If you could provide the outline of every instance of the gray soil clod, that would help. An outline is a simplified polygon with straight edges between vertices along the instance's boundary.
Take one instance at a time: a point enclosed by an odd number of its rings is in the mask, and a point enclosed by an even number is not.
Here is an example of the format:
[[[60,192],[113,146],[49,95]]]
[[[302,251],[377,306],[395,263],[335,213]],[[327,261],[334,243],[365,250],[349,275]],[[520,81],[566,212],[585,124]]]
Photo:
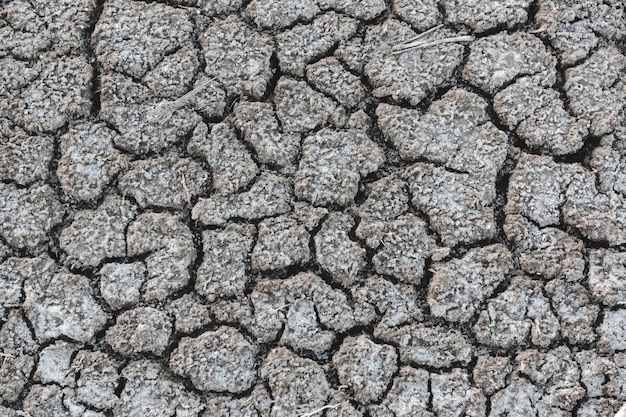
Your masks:
[[[626,11],[622,0],[136,0],[5,0],[0,7],[0,417],[624,417],[626,398]]]

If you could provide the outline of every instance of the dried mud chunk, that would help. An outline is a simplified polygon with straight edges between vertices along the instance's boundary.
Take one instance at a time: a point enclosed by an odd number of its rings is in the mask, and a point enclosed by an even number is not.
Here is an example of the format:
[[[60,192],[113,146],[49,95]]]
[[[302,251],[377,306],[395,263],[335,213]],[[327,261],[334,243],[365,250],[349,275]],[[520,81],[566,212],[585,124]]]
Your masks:
[[[338,106],[333,100],[314,90],[304,81],[299,81],[290,78],[282,77],[278,82],[276,88],[274,98],[277,116],[281,122],[284,131],[290,133],[305,133],[315,129],[328,123],[337,122],[342,122],[341,118],[345,116],[345,111]]]
[[[254,333],[254,328],[255,324],[253,308],[249,296],[244,299],[230,300],[218,300],[208,304],[210,311],[216,322],[218,322],[238,327],[243,327],[251,333]]]
[[[309,20],[316,16],[320,11],[317,1],[297,0],[254,0],[247,6],[246,11],[258,26],[269,29],[282,29],[298,21]]]
[[[538,9],[535,18],[542,35],[547,37],[560,56],[560,60],[564,66],[571,65],[588,56],[590,51],[597,46],[600,35],[613,39],[618,39],[626,34],[626,23],[624,23],[624,8],[619,6],[619,2],[613,1],[606,2],[594,0],[575,2],[559,0],[543,0],[538,2]]]
[[[420,111],[380,103],[376,111],[379,126],[383,134],[398,150],[402,158],[408,160],[425,159],[443,164],[447,167],[462,172],[481,172],[490,177],[495,178],[507,155],[508,139],[505,133],[498,130],[490,121],[486,111],[487,102],[479,95],[455,88],[446,93],[442,98],[432,103],[427,113],[422,115]]]
[[[187,391],[182,383],[171,378],[165,368],[154,360],[140,360],[132,362],[122,370],[121,376],[127,380],[113,410],[113,417],[140,417],[149,415],[169,417],[180,416],[196,416],[203,408],[200,398],[196,394]]]
[[[48,61],[42,68],[36,80],[29,84],[13,102],[15,122],[26,129],[35,132],[54,131],[62,127],[72,119],[89,115],[92,105],[91,100],[92,68],[84,57],[65,57]]]
[[[128,356],[139,353],[151,353],[159,356],[163,354],[168,345],[170,335],[172,334],[172,325],[171,320],[166,313],[150,307],[138,307],[121,313],[116,319],[116,324],[107,330],[105,337],[106,342],[117,352],[123,355]]]
[[[551,86],[556,80],[556,60],[549,52],[540,39],[528,33],[518,32],[511,34],[500,32],[500,33],[476,40],[470,46],[470,54],[462,72],[463,79],[480,88],[490,94],[494,94],[502,87],[519,76],[524,75],[530,76],[540,85]]]
[[[108,263],[103,265],[99,272],[100,278],[100,294],[112,310],[118,310],[122,308],[128,307],[139,302],[141,297],[140,290],[146,280],[147,272],[145,265],[141,262],[134,262],[129,264],[119,263]]]
[[[208,16],[213,16],[219,14],[231,13],[239,10],[242,4],[242,0],[197,0],[197,7],[201,8],[203,13]]]
[[[265,387],[262,385],[257,385],[253,390],[251,394],[247,397],[236,398],[228,396],[218,396],[208,399],[202,417],[264,417],[269,416],[273,401]]]
[[[303,76],[307,64],[325,53],[340,41],[347,39],[356,33],[358,21],[331,11],[315,18],[311,24],[300,24],[277,35],[276,40],[278,48],[277,54],[281,71],[298,76]]]
[[[626,310],[623,309],[605,311],[602,323],[598,330],[600,337],[598,341],[598,345],[606,349],[613,351],[621,351],[626,350]]]
[[[506,214],[519,214],[524,216],[541,227],[560,224],[560,209],[565,200],[565,190],[574,177],[582,173],[583,169],[579,165],[563,164],[557,164],[551,157],[528,154],[523,153],[520,157],[518,162],[510,177],[505,210]]]
[[[205,73],[209,77],[215,77],[222,85],[230,95],[244,95],[259,98],[264,94],[273,72],[270,61],[275,46],[271,38],[254,30],[236,16],[230,16],[223,20],[218,20],[211,24],[201,36],[199,40],[206,63]]]
[[[90,341],[106,324],[107,316],[96,300],[93,295],[90,281],[85,277],[62,271],[50,277],[31,277],[23,284],[26,297],[23,305],[26,315],[32,324],[37,339],[41,342],[63,336],[82,342]]]
[[[331,213],[324,222],[321,228],[314,238],[316,258],[321,267],[330,274],[334,281],[345,287],[350,287],[357,279],[358,274],[365,267],[366,259],[365,260],[366,252],[358,243],[351,240],[349,234],[355,225],[355,221],[350,215],[341,213]]]
[[[605,305],[612,306],[621,306],[626,305],[626,281],[622,278],[626,276],[626,253],[602,249],[592,249],[589,253],[589,263],[588,284],[594,298]]]
[[[548,347],[559,335],[560,326],[557,319],[552,312],[549,300],[544,296],[541,282],[518,277],[513,279],[507,290],[488,301],[486,309],[482,310],[473,328],[477,341],[483,345],[508,349],[526,344],[529,336],[532,343],[539,346]]]
[[[594,330],[597,316],[600,310],[598,306],[591,303],[589,291],[579,283],[570,283],[559,280],[553,280],[546,285],[546,291],[551,299],[551,303],[559,318],[562,336],[566,338],[573,344],[583,344],[592,343],[596,338]]]
[[[486,395],[490,396],[499,390],[505,387],[507,378],[513,369],[509,358],[503,357],[479,356],[473,371],[473,380],[477,387],[481,389]]]
[[[180,209],[190,204],[192,199],[202,193],[208,178],[208,174],[200,164],[189,158],[181,158],[173,153],[169,153],[164,156],[152,159],[138,160],[131,162],[129,171],[120,176],[118,186],[120,193],[126,196],[130,196],[143,208],[153,206]]]
[[[468,339],[456,330],[437,326],[427,326],[423,324],[411,324],[396,328],[383,329],[377,328],[374,336],[397,346],[399,350],[401,363],[411,363],[430,366],[438,368],[447,367],[457,363],[468,364],[473,357],[473,348]]]
[[[584,278],[585,260],[583,253],[584,245],[582,241],[557,228],[550,227],[540,228],[524,217],[519,215],[507,215],[505,219],[504,230],[508,239],[514,243],[522,270],[529,274],[542,276],[548,279],[561,278],[569,282],[580,281]],[[541,178],[541,181],[546,181],[546,178]]]
[[[392,54],[392,47],[417,35],[407,24],[393,19],[389,19],[378,25],[368,27],[365,37],[363,53],[365,57],[364,73],[369,80],[373,88],[373,95],[379,98],[390,97],[394,100],[406,100],[411,106],[415,106],[440,86],[453,80],[455,68],[462,63],[464,47],[458,43],[444,43],[428,48],[407,51],[400,54]],[[433,40],[457,35],[447,30],[441,30],[432,35]]]
[[[309,247],[310,235],[304,225],[300,223],[292,217],[283,215],[278,217],[266,219],[259,224],[258,238],[251,255],[251,265],[253,270],[265,271],[285,268],[294,265],[307,263],[310,259],[310,251]]]
[[[488,0],[473,0],[469,1],[453,0],[443,0],[443,6],[446,12],[446,19],[453,24],[463,24],[468,26],[476,32],[482,32],[505,25],[509,29],[526,22],[528,17],[528,9],[531,3],[531,0],[510,0],[502,2],[492,2]]]
[[[4,243],[5,242],[0,241],[0,260],[3,260],[10,255],[12,251],[10,247]]]
[[[9,245],[19,249],[32,249],[48,241],[51,229],[61,222],[64,214],[64,210],[53,189],[48,185],[34,185],[28,188],[19,189],[11,184],[0,183],[0,234]]]
[[[609,380],[613,385],[613,395],[617,398],[624,400],[626,397],[626,353],[617,353],[613,355],[613,361],[616,366],[617,373],[614,374],[614,378],[609,375]]]
[[[10,257],[0,265],[0,317],[3,317],[10,306],[17,306],[21,304],[22,300],[22,288],[24,281],[32,277],[37,277],[40,279],[50,279],[56,270],[56,264],[48,255],[43,254],[35,258],[30,258]]]
[[[601,139],[600,146],[596,147],[591,153],[591,158],[589,161],[589,167],[597,176],[597,180],[596,184],[600,192],[609,194],[613,192],[620,193],[623,197],[626,193],[626,123],[617,128],[614,134],[605,136]]]
[[[615,395],[618,387],[613,378],[619,374],[616,364],[609,357],[599,356],[595,351],[585,350],[576,354],[575,358],[581,370],[581,383],[586,389],[587,396],[591,398],[598,397],[602,397],[606,395]]]
[[[308,201],[315,205],[328,205],[333,204],[346,205],[352,202],[358,191],[358,186],[361,178],[375,171],[383,164],[385,157],[383,152],[365,133],[357,131],[333,131],[325,129],[304,139],[302,147],[302,158],[294,179],[294,190],[297,197]]]
[[[143,83],[158,96],[163,98],[174,97],[182,97],[187,91],[187,87],[191,85],[200,65],[197,52],[192,42],[187,42],[173,53],[167,55],[153,68],[148,71],[143,78]],[[208,89],[217,89],[215,83],[211,83],[205,87]]]
[[[541,395],[537,387],[527,380],[516,375],[505,388],[499,391],[492,397],[490,417],[519,417],[531,415],[537,415],[537,407],[544,404],[539,403]],[[547,414],[561,417],[565,417],[565,414]],[[557,410],[549,410],[553,412]]]
[[[200,123],[195,129],[192,137],[187,146],[187,150],[191,155],[203,157],[208,163],[211,168],[212,184],[218,194],[230,194],[246,186],[254,179],[258,172],[258,168],[247,149],[237,138],[234,129],[227,124],[221,123],[212,126],[210,132],[206,124]]]
[[[409,189],[412,195],[412,203],[429,217],[431,228],[438,233],[444,245],[453,246],[462,243],[470,243],[495,237],[496,225],[494,211],[492,205],[496,197],[495,183],[479,176],[463,173],[451,172],[431,164],[417,163],[409,169],[407,176],[409,177]]]
[[[358,77],[346,70],[340,62],[335,57],[329,57],[321,60],[307,67],[307,78],[311,84],[326,94],[332,97],[341,104],[349,108],[354,107],[365,99],[367,92]]]
[[[566,109],[558,91],[538,85],[531,78],[521,78],[513,84],[496,94],[494,98],[494,109],[502,121],[507,124],[510,129],[515,129],[517,133],[531,149],[546,150],[555,155],[563,155],[573,153],[582,148],[589,129],[589,121],[571,116]]]
[[[611,190],[604,193],[597,189],[597,177],[591,171],[585,171],[580,175],[575,177],[569,185],[565,194],[566,199],[562,208],[563,220],[568,224],[578,229],[587,238],[594,241],[607,242],[610,246],[626,243],[626,203],[622,195]]]
[[[293,164],[296,160],[300,144],[300,135],[287,133],[281,133],[278,120],[274,112],[272,103],[256,102],[240,102],[235,105],[234,112],[235,116],[234,121],[234,125],[243,133],[243,139],[253,147],[257,155],[259,162],[276,165],[280,167],[286,167]]]
[[[332,358],[332,362],[337,371],[339,379],[342,385],[347,385],[352,391],[356,400],[363,404],[379,400],[385,391],[392,377],[397,369],[397,354],[392,346],[375,343],[366,336],[347,337]]]
[[[560,410],[572,411],[579,400],[585,396],[585,390],[580,383],[580,371],[569,348],[561,346],[544,353],[534,350],[525,351],[516,356],[516,374],[529,379],[536,387],[540,387],[541,399],[540,405],[548,409],[548,415],[562,415]],[[552,409],[558,414],[551,414]]]
[[[191,294],[186,294],[170,302],[168,309],[170,314],[174,316],[174,327],[176,333],[191,333],[210,323],[211,319],[209,309],[210,308]]]
[[[49,173],[48,167],[53,155],[54,142],[51,138],[40,136],[30,136],[17,132],[9,136],[5,136],[0,132],[0,180],[11,180],[20,185],[25,185],[40,180],[47,180]]]
[[[79,352],[73,360],[72,365],[78,375],[76,382],[76,398],[82,403],[101,410],[111,410],[119,400],[115,393],[119,383],[118,362],[110,358],[106,353],[97,351],[93,352],[83,350]]]
[[[384,0],[318,0],[318,2],[323,9],[331,8],[335,10],[351,17],[367,21],[375,18],[381,14],[386,10],[386,5]]]
[[[350,70],[359,74],[362,74],[365,63],[365,58],[363,55],[363,38],[359,36],[355,36],[345,41],[340,41],[333,55],[342,61]]]
[[[26,414],[35,417],[73,417],[63,402],[68,399],[68,390],[55,385],[39,385],[37,384],[30,387],[24,401],[23,409]]]
[[[429,411],[430,405],[429,372],[423,369],[417,369],[410,367],[402,367],[398,375],[394,379],[392,387],[381,404],[370,407],[370,414],[374,417],[433,417],[436,415]]]
[[[320,278],[312,273],[301,273],[291,278],[283,280],[262,280],[258,282],[251,296],[251,300],[254,307],[254,325],[250,329],[261,344],[277,340],[284,325],[290,328],[286,335],[286,339],[281,339],[281,343],[287,344],[296,349],[305,349],[321,354],[331,347],[336,332],[342,333],[355,325],[353,312],[344,293],[331,287]],[[330,330],[322,330],[322,326]]]
[[[387,224],[394,219],[408,211],[409,207],[409,202],[408,187],[406,182],[394,176],[388,176],[373,183],[366,200],[360,207],[358,213],[361,220],[355,232],[357,237],[365,242],[370,248],[376,248],[381,244]]]
[[[456,368],[449,372],[440,374],[434,373],[431,374],[431,383],[433,410],[438,417],[456,417],[459,410],[464,410],[465,415],[469,417],[481,417],[486,415],[486,403],[487,399],[480,389],[472,386],[468,374],[463,370]]]
[[[5,12],[0,21],[0,56],[11,55],[27,60],[38,59],[41,53],[52,50],[58,55],[65,55],[75,51],[80,50],[86,46],[85,34],[97,6],[95,1],[89,0],[83,0],[78,2],[65,0],[52,3],[44,1],[23,2],[18,0],[5,3]]]
[[[280,341],[281,345],[295,346],[299,350],[307,350],[319,355],[331,348],[336,336],[331,331],[325,330],[321,330],[316,317],[315,305],[312,300],[304,299],[298,299],[291,303],[287,312],[284,327]]]
[[[38,364],[34,375],[34,379],[44,384],[54,383],[64,385],[68,382],[67,379],[70,374],[73,356],[79,348],[74,344],[59,340],[52,344],[47,346],[40,351]]]
[[[35,365],[35,357],[38,347],[21,312],[17,310],[14,310],[9,313],[8,319],[4,322],[0,331],[0,350],[3,355],[1,362],[0,373],[0,400],[11,403],[16,401],[28,382],[31,372]]]
[[[312,232],[318,226],[325,216],[329,214],[329,210],[323,207],[315,207],[308,203],[299,201],[293,203],[293,211],[290,215],[305,227],[307,231]]]
[[[380,274],[391,275],[403,282],[418,284],[423,276],[427,259],[431,256],[436,246],[435,238],[428,233],[427,224],[421,219],[414,215],[409,213],[387,222],[382,234],[381,247],[372,259],[375,271]]]
[[[227,104],[226,92],[216,80],[205,75],[199,75],[193,85],[195,93],[192,98],[193,108],[205,118],[219,118],[223,117]]]
[[[326,413],[326,417],[363,417],[364,413],[357,408],[358,406],[353,405],[350,401],[349,394],[341,391],[339,391],[329,400],[328,405],[333,407],[331,408],[327,408]]]
[[[209,198],[198,200],[192,211],[192,219],[196,220],[205,225],[224,225],[229,219],[238,217],[248,220],[252,220],[285,213],[291,210],[292,191],[289,181],[284,177],[268,173],[262,173],[248,191],[231,195],[216,195]]]
[[[198,267],[195,287],[196,291],[210,302],[220,298],[236,297],[244,293],[245,286],[249,279],[246,269],[248,265],[248,261],[257,229],[252,225],[229,224],[222,230],[203,231],[203,263]]]
[[[189,266],[193,264],[197,255],[193,241],[193,235],[189,229],[178,217],[164,213],[142,213],[129,225],[127,233],[127,239],[128,257],[136,256],[144,254],[148,254],[144,262],[147,268],[147,279],[142,291],[144,300],[156,299],[161,300],[173,292],[182,289],[189,281],[190,277]]]
[[[395,284],[381,277],[374,276],[369,278],[359,287],[352,290],[352,297],[354,304],[354,315],[357,325],[366,326],[375,322],[379,323],[381,327],[392,327],[400,325],[412,319],[419,319],[422,315],[418,305],[414,286],[408,285]]]
[[[132,203],[116,195],[111,195],[106,197],[103,203],[96,210],[84,210],[77,212],[71,225],[62,230],[59,239],[60,248],[67,254],[67,262],[74,266],[86,266],[93,267],[98,265],[107,258],[126,256],[126,239],[125,234],[127,226],[136,215],[137,209]]]
[[[505,280],[506,276],[513,266],[513,257],[502,243],[480,248],[471,249],[465,256],[442,263],[435,263],[431,268],[433,276],[430,280],[427,299],[431,314],[437,317],[442,317],[449,321],[458,322],[468,322],[479,309],[481,303],[490,296],[499,284]]]
[[[187,14],[182,10],[158,3],[147,5],[134,1],[114,0],[106,3],[92,35],[92,44],[98,61],[105,71],[114,71],[126,74],[139,79],[149,70],[153,68],[167,55],[175,51],[183,44],[191,40],[193,29],[193,25]]]
[[[618,413],[620,410],[620,406],[623,406],[621,401],[611,398],[594,398],[583,401],[577,411],[576,417],[593,417],[606,415],[609,416],[616,415],[619,417]]]
[[[128,158],[113,147],[117,133],[109,128],[103,123],[97,124],[82,124],[74,126],[60,139],[60,148],[61,156],[58,162],[57,175],[64,193],[79,201],[91,201],[100,197],[104,188],[117,174],[127,166]]]
[[[157,93],[128,77],[115,73],[105,73],[100,77],[101,95],[101,101],[100,118],[115,127],[120,135],[113,138],[115,145],[129,152],[140,154],[151,152],[158,152],[181,140],[191,132],[201,119],[200,115],[185,106],[176,109],[169,107],[169,102],[157,97]]]
[[[620,121],[620,113],[624,108],[626,97],[626,58],[620,51],[613,47],[605,47],[599,49],[583,63],[565,71],[565,78],[564,89],[569,102],[569,109],[574,115],[591,121],[590,134],[600,136],[611,132]]]
[[[436,25],[442,21],[443,17],[439,9],[437,0],[392,0],[392,10],[399,18],[408,23],[416,30],[422,32]]]
[[[239,393],[248,390],[254,383],[256,379],[256,361],[257,347],[251,344],[234,328],[222,326],[214,331],[208,331],[195,338],[183,337],[173,352],[169,363],[172,370],[176,373],[189,378],[197,389],[205,391],[213,391]]]
[[[271,417],[284,417],[300,415],[311,412],[324,406],[331,394],[331,387],[327,379],[323,368],[312,360],[302,358],[292,353],[287,348],[275,348],[268,355],[260,369],[260,377],[267,382],[274,400],[271,413]]]

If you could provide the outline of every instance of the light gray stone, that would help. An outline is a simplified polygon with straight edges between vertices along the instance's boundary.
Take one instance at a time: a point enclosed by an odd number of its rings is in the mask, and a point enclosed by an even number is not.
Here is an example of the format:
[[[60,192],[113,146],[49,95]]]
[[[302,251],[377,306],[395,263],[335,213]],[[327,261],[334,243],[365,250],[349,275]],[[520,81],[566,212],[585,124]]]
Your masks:
[[[106,197],[103,203],[97,208],[93,210],[84,210],[77,212],[72,223],[62,230],[59,240],[60,247],[67,255],[67,261],[71,266],[86,267],[93,267],[97,266],[108,258],[121,257],[126,256],[126,238],[125,234],[127,226],[137,214],[137,209],[132,203],[117,195],[113,194]]]
[[[51,277],[31,277],[24,283],[25,300],[23,305],[25,313],[32,325],[37,339],[41,342],[64,336],[80,342],[90,342],[94,337],[106,324],[108,317],[93,295],[90,281],[86,277],[70,273],[62,270]]]
[[[172,333],[172,321],[165,312],[156,309],[151,307],[138,307],[124,312],[116,316],[116,323],[106,331],[105,339],[114,351],[125,356],[130,356],[140,353],[151,353],[155,355],[160,356],[164,353],[169,344],[169,339]]]
[[[256,356],[258,348],[246,340],[235,328],[221,326],[214,331],[208,331],[195,338],[185,337],[179,342],[178,346],[172,353],[169,364],[170,368],[176,373],[189,378],[197,389],[205,391],[211,391],[240,393],[249,389],[256,380]]]
[[[19,188],[11,184],[0,183],[0,234],[8,244],[19,249],[33,249],[49,240],[52,228],[62,222],[65,211],[54,191],[49,185],[34,185],[28,188]]]
[[[335,131],[324,129],[304,139],[302,147],[302,157],[294,179],[294,189],[296,197],[310,202],[314,205],[321,205],[325,206],[331,204],[346,205],[352,202],[358,191],[361,178],[375,171],[383,164],[385,157],[382,149],[363,132],[355,131]]]
[[[206,76],[216,78],[222,85],[229,95],[242,95],[259,98],[265,93],[273,72],[270,63],[270,59],[274,50],[274,42],[270,37],[253,29],[236,16],[230,16],[222,20],[216,20],[200,36],[199,40],[206,64],[205,70]]]
[[[218,194],[230,194],[248,185],[258,175],[258,168],[248,150],[237,138],[234,130],[229,124],[221,123],[212,126],[210,130],[206,124],[200,123],[194,130],[193,135],[187,146],[187,150],[191,155],[204,157],[211,169],[212,186]],[[191,185],[195,185],[198,180],[189,169],[184,171],[189,173]],[[200,191],[200,187],[195,186],[195,192]],[[205,180],[201,182],[206,182],[206,173],[203,172]],[[196,171],[201,172],[199,166]]]

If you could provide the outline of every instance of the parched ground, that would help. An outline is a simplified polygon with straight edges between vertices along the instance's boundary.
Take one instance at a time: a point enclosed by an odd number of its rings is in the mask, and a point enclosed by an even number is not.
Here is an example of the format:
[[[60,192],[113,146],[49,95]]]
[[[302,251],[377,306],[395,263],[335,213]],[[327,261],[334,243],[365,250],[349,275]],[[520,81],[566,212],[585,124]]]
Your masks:
[[[0,415],[8,417],[192,417],[612,417],[626,400],[626,7],[622,0],[165,0],[0,0]],[[428,30],[410,50],[401,47]]]

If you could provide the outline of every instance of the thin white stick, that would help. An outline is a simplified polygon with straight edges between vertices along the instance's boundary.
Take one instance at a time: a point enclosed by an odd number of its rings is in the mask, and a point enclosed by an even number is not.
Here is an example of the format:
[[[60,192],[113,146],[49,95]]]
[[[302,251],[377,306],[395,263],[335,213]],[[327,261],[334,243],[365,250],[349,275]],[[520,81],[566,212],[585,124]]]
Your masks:
[[[403,41],[402,44],[399,44],[392,47],[392,50],[395,50],[399,48],[403,44],[405,44],[413,42],[418,40],[439,29],[444,26],[441,24],[437,26],[436,26],[425,31],[410,39]]]
[[[626,404],[624,404],[620,409],[615,416],[616,417],[626,417]]]
[[[393,51],[392,54],[400,54],[413,49],[422,48],[426,48],[448,43],[466,42],[473,41],[475,37],[468,35],[463,35],[465,36],[460,36],[440,39],[427,42],[422,42],[407,44],[403,45],[402,49]]]
[[[211,78],[206,80],[196,87],[174,101],[169,101],[165,100],[156,105],[154,108],[147,113],[146,118],[150,123],[156,123],[160,121],[167,121],[172,116],[173,112],[188,104],[191,99],[206,88],[215,78]]]
[[[325,410],[337,408],[343,404],[343,402],[337,404],[324,406],[316,410],[301,415],[298,417],[311,417]]]

